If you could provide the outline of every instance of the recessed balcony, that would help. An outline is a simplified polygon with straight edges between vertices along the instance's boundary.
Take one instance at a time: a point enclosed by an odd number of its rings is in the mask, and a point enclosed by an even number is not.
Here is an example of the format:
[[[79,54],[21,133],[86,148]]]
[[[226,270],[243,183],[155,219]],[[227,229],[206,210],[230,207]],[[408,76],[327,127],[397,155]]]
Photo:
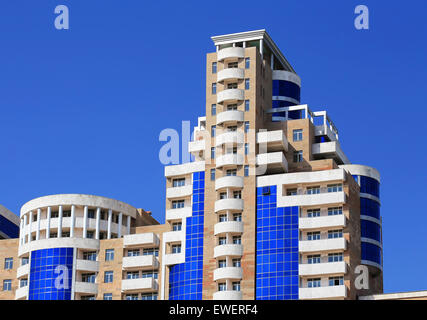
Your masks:
[[[77,281],[75,282],[74,291],[75,293],[92,294],[97,294],[98,292],[98,284],[89,282],[83,282]]]
[[[225,80],[235,80],[244,79],[244,70],[239,68],[229,68],[221,70],[220,70],[217,75],[217,82],[222,82]]]
[[[220,291],[214,292],[213,296],[213,300],[242,300],[242,291],[239,291],[230,290],[226,291]]]
[[[230,153],[231,154],[227,154],[219,156],[216,159],[216,167],[219,168],[224,166],[228,166],[243,165],[244,161],[244,159],[243,155]]]
[[[223,145],[233,146],[236,145],[240,145],[244,144],[245,140],[245,136],[243,132],[239,131],[235,131],[231,132],[227,132],[219,134],[216,137],[216,141],[215,143],[216,147]]]
[[[222,60],[233,58],[233,59],[238,58],[244,58],[245,56],[245,49],[241,47],[230,47],[219,50],[217,53],[217,61],[224,61]]]
[[[16,276],[18,279],[24,277],[24,276],[28,276],[30,268],[30,264],[29,263],[23,266],[18,267],[17,270],[17,276]]]
[[[122,265],[124,270],[137,269],[157,269],[159,265],[159,263],[157,259],[154,255],[143,255],[141,256],[140,256],[123,257],[123,261]]]
[[[324,216],[316,217],[311,217],[299,218],[299,229],[303,230],[306,229],[316,229],[336,227],[345,227],[346,225],[346,219],[345,215],[341,214],[339,215]]]
[[[166,195],[167,198],[171,199],[175,198],[179,198],[188,196],[192,195],[193,190],[193,186],[191,185],[184,185],[186,186],[177,187],[173,187],[167,188]]]
[[[329,286],[325,287],[307,288],[299,288],[299,299],[331,299],[335,298],[337,299],[342,298],[346,298],[347,296],[347,289],[345,285],[342,285],[338,286]]]
[[[328,262],[324,263],[306,264],[299,264],[299,275],[302,276],[329,275],[327,274],[345,274],[347,271],[347,267],[346,262],[342,261],[340,262]]]
[[[347,242],[345,238],[336,238],[332,239],[309,240],[305,240],[299,241],[299,253],[318,252],[326,251],[341,250],[346,250],[347,248]]]
[[[333,159],[340,165],[344,164],[348,164],[350,163],[348,159],[344,153],[343,152],[338,141],[331,141],[333,142],[329,142],[317,143],[312,145],[312,154],[315,159],[328,159],[332,158]]]
[[[219,245],[214,247],[214,258],[222,257],[227,256],[234,256],[238,257],[243,255],[243,246],[239,244],[225,244],[223,245]]]
[[[229,111],[224,111],[217,114],[217,125],[226,124],[235,124],[239,122],[243,122],[244,120],[244,112],[237,110],[227,110]]]
[[[258,132],[257,135],[257,143],[261,145],[260,148],[261,149],[265,146],[263,151],[267,151],[268,152],[273,151],[277,151],[281,150],[288,151],[288,142],[286,137],[283,131],[281,130],[277,130],[275,131]]]
[[[230,279],[237,280],[242,279],[243,273],[243,269],[240,267],[225,267],[223,268],[218,268],[214,270],[213,276],[213,280],[215,281],[219,280]]]
[[[230,102],[243,101],[244,99],[244,90],[240,89],[226,89],[217,93],[217,103]]]
[[[276,152],[259,154],[256,157],[256,162],[258,166],[257,169],[257,175],[262,175],[266,173],[282,173],[288,171],[288,164],[285,155],[280,151]]]
[[[236,188],[240,189],[243,188],[244,182],[244,178],[240,176],[223,176],[225,177],[217,178],[215,181],[215,190],[218,190],[226,188]]]
[[[192,215],[192,207],[188,206],[188,207],[174,209],[170,209],[166,211],[166,219],[167,221],[172,220],[176,220],[183,219]]]
[[[190,141],[188,147],[188,151],[193,154],[197,155],[201,152],[204,152],[205,150],[205,141],[203,138],[202,140]]]
[[[243,222],[239,221],[227,221],[223,222],[215,223],[214,228],[214,234],[216,235],[228,233],[243,233]]]
[[[85,260],[81,259],[77,259],[76,262],[76,270],[85,271],[99,272],[99,262],[97,261]]]
[[[163,257],[163,261],[161,262],[165,265],[173,265],[183,263],[185,262],[185,256],[184,252],[180,253],[173,253],[165,254]]]
[[[158,286],[157,281],[153,278],[139,278],[137,279],[123,279],[122,282],[122,291],[150,291],[157,290]]]
[[[28,296],[29,286],[25,286],[17,289],[15,293],[15,299],[18,300],[25,300]]]
[[[242,199],[228,198],[230,199],[222,199],[215,201],[214,208],[215,212],[230,211],[242,211],[244,206],[244,203]]]

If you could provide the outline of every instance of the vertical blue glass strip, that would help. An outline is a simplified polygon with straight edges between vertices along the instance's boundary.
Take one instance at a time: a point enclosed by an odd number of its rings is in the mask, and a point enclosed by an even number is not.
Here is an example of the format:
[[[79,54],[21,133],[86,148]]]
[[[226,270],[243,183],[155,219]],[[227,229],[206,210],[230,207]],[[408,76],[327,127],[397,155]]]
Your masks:
[[[51,248],[32,251],[31,256],[29,291],[29,300],[71,300],[72,275],[73,265],[73,248]]]
[[[186,234],[185,263],[178,264],[170,267],[169,282],[169,300],[202,300],[203,266],[203,248],[204,208],[205,176],[205,172],[195,172],[193,175],[193,198],[192,216],[186,218]]]
[[[299,207],[277,207],[276,200],[276,186],[272,186],[268,189],[261,187],[257,187],[257,222],[256,233],[257,237],[256,250],[256,300],[298,300],[299,278],[298,270],[299,268],[299,255],[298,246],[299,230],[298,225]]]

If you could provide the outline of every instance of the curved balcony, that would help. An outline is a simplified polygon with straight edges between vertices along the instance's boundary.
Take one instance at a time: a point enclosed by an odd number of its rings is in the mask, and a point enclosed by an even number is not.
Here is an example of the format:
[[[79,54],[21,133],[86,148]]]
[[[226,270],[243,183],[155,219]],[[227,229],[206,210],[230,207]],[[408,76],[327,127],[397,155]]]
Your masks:
[[[216,166],[217,168],[225,166],[232,166],[239,165],[243,165],[244,161],[244,159],[243,155],[239,154],[226,154],[216,158]]]
[[[214,293],[213,296],[213,300],[242,300],[242,292],[240,291],[235,291],[229,290],[231,291],[219,291]]]
[[[217,60],[220,61],[231,58],[244,58],[245,54],[245,49],[241,47],[229,47],[219,50],[217,53]]]
[[[15,299],[18,300],[24,300],[26,299],[28,295],[29,287],[27,286],[19,288],[18,288],[15,293]]]
[[[243,269],[240,267],[225,267],[223,268],[219,268],[215,269],[213,275],[213,279],[214,281],[228,279],[242,279],[243,273]]]
[[[225,188],[243,188],[244,182],[244,178],[240,176],[226,176],[216,179],[215,184],[215,190],[219,190]]]
[[[226,210],[235,211],[242,211],[243,209],[243,200],[241,199],[235,199],[231,198],[233,199],[222,199],[215,201],[215,212],[228,211]]]
[[[17,274],[16,276],[18,279],[24,277],[24,276],[28,276],[30,268],[30,264],[29,263],[23,266],[18,267],[17,270]]]
[[[243,233],[243,222],[237,221],[226,221],[224,222],[220,222],[214,225],[214,234],[217,235],[227,233]]]
[[[244,144],[245,137],[243,132],[241,131],[234,131],[232,132],[227,132],[217,135],[215,143],[216,147],[223,145],[223,144],[228,145],[240,145]]]
[[[239,68],[229,68],[221,70],[220,70],[217,75],[217,82],[221,82],[225,80],[233,80],[244,79],[244,70]]]
[[[244,99],[244,90],[240,89],[226,89],[217,93],[217,103],[229,102],[238,101],[243,101]]]
[[[239,244],[226,244],[224,245],[219,245],[215,247],[214,248],[214,258],[222,257],[227,256],[242,256],[243,254],[243,246]]]

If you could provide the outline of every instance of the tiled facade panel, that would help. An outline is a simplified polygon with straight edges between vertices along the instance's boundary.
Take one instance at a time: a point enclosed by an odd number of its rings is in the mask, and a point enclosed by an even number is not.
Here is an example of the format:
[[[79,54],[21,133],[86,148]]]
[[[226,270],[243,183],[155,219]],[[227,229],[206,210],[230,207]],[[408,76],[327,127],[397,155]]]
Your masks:
[[[299,259],[298,246],[298,237],[299,233],[298,224],[299,207],[277,207],[276,200],[276,186],[257,187],[257,216],[256,239],[257,246],[256,253],[256,299],[261,300],[289,300],[298,299],[298,285],[299,281],[298,268]]]
[[[72,275],[73,265],[73,248],[53,248],[34,251],[31,254],[29,293],[29,300],[71,300]]]
[[[204,200],[205,178],[205,172],[195,172],[193,175],[193,187],[192,216],[186,218],[186,239],[185,262],[171,267],[169,275],[169,300],[202,300],[203,264],[203,238],[204,216]]]

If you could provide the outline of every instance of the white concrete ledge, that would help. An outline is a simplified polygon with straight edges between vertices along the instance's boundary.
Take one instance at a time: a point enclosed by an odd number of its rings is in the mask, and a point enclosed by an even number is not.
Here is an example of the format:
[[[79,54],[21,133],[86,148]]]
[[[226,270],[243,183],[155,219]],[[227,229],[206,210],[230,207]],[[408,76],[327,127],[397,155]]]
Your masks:
[[[15,293],[15,299],[18,300],[23,300],[27,298],[28,297],[29,287],[30,286],[26,286],[24,287],[18,288]]]
[[[204,139],[202,140],[191,141],[189,142],[188,151],[191,153],[198,153],[205,150],[205,146],[206,144]]]
[[[327,158],[330,156],[334,158],[340,162],[337,164],[350,164],[350,162],[346,156],[343,152],[338,141],[334,141],[330,142],[318,143],[312,145],[312,153],[314,157],[319,156],[323,156],[321,157]]]
[[[139,278],[137,279],[123,279],[122,282],[122,291],[134,291],[138,290],[147,291],[157,290],[158,288],[157,281],[153,278]]]
[[[214,247],[214,258],[216,258],[226,256],[242,256],[243,254],[243,246],[238,244],[227,244],[223,245],[219,245]]]
[[[205,170],[205,162],[203,161],[200,161],[196,162],[190,162],[178,165],[165,166],[165,177],[170,177],[183,175],[195,172],[200,172]]]
[[[277,204],[279,207],[296,206],[317,206],[329,204],[342,204],[346,202],[346,196],[343,190],[342,192],[335,192],[315,194],[309,194],[289,196],[277,196]]]
[[[159,244],[159,239],[157,235],[153,233],[138,233],[140,234],[125,235],[123,238],[123,247],[140,246],[158,246]]]
[[[153,255],[143,255],[141,256],[137,256],[123,257],[122,267],[126,270],[127,269],[144,269],[148,268],[153,269],[157,269],[159,265],[158,259]]]
[[[217,93],[217,103],[222,103],[228,101],[243,101],[244,99],[244,90],[240,89],[226,89]],[[217,116],[217,120],[218,118],[218,117],[219,113]]]
[[[86,238],[50,238],[48,239],[44,239],[30,242],[19,246],[18,256],[20,257],[28,252],[41,249],[56,248],[64,247],[69,248],[75,248],[91,250],[99,250],[99,240]]]
[[[238,211],[242,211],[244,207],[244,204],[243,199],[221,199],[216,201],[215,200],[214,208],[215,212],[225,211],[227,210]]]
[[[341,214],[342,215],[334,215],[328,216],[299,218],[299,229],[303,230],[308,229],[315,229],[335,227],[345,227],[346,225],[346,219],[345,215]]]
[[[213,296],[213,300],[242,300],[242,293],[241,291],[237,291],[229,290],[227,291],[220,291],[214,292]]]
[[[162,261],[164,265],[173,265],[183,263],[185,262],[185,254],[186,253],[182,252],[178,254],[171,254],[173,253],[167,254],[166,253],[163,257],[163,261]]]
[[[317,252],[337,250],[346,250],[347,248],[347,242],[345,238],[336,238],[334,239],[309,240],[305,240],[299,241],[299,252],[302,253],[313,252]]]
[[[218,156],[216,159],[216,166],[217,168],[225,166],[232,166],[239,165],[243,165],[244,161],[244,159],[243,155],[239,154],[226,154],[224,155]]]
[[[74,287],[74,291],[75,293],[92,294],[96,295],[98,292],[98,284],[94,283],[82,282],[76,281]]]
[[[273,131],[257,132],[257,143],[260,144],[265,144],[267,145],[267,149],[273,149],[271,148],[278,149],[288,151],[288,141],[283,131],[284,130],[277,130]]]
[[[217,178],[215,181],[215,190],[218,190],[226,188],[243,188],[244,182],[244,178],[240,176],[223,176],[225,177]]]
[[[377,180],[380,184],[381,180],[380,174],[377,169],[368,166],[355,164],[349,164],[345,165],[340,165],[339,167],[347,171],[352,175],[357,175],[370,177],[376,180]]]
[[[315,288],[299,288],[299,299],[321,299],[346,298],[347,296],[347,289],[345,285],[342,285],[338,286],[319,287]]]
[[[166,211],[166,219],[167,221],[174,220],[184,219],[184,218],[192,216],[192,208],[190,207],[183,207],[185,208],[174,209],[170,209]]]
[[[99,270],[99,262],[97,261],[85,260],[81,259],[77,259],[76,262],[76,270],[87,271],[98,272]]]
[[[227,69],[220,70],[217,74],[217,82],[221,82],[225,80],[243,79],[244,77],[244,70],[239,68],[225,68]]]
[[[233,279],[237,280],[238,279],[242,279],[243,275],[243,269],[240,267],[226,267],[222,268],[219,268],[215,269],[213,275],[213,279],[214,281],[226,279]]]
[[[243,222],[237,221],[227,221],[223,222],[215,223],[214,228],[214,233],[215,235],[227,233],[243,233]]]
[[[229,111],[224,111],[217,114],[216,124],[218,125],[226,123],[232,123],[243,122],[244,120],[244,113],[243,111],[235,110],[227,110]],[[240,90],[238,89],[229,89],[222,92],[230,93],[231,94],[235,92],[240,92],[238,91],[233,91],[236,90]]]
[[[166,197],[169,198],[178,198],[182,197],[191,196],[193,191],[193,186],[191,185],[184,185],[186,186],[177,187],[173,187],[167,188],[166,193]]]
[[[219,50],[217,53],[217,61],[221,61],[225,59],[234,58],[242,58],[246,55],[245,54],[244,48],[240,47],[229,47]]]
[[[23,266],[21,266],[17,268],[17,273],[16,277],[19,279],[24,277],[28,277],[30,269],[30,263],[27,264]]]
[[[288,170],[288,163],[285,156],[282,151],[278,151],[280,152],[276,152],[259,154],[256,157],[256,164],[262,168],[257,169],[257,174],[265,174],[263,166],[267,166],[267,170],[272,169],[279,169],[285,172],[289,171]]]
[[[345,262],[341,261],[342,262],[337,262],[309,264],[299,264],[299,275],[302,276],[326,275],[329,274],[345,274],[347,271],[347,266]]]
[[[240,131],[234,131],[232,132],[228,132],[222,133],[217,135],[215,143],[216,147],[220,146],[224,144],[229,146],[234,145],[240,145],[244,144],[245,140],[244,132]]]

